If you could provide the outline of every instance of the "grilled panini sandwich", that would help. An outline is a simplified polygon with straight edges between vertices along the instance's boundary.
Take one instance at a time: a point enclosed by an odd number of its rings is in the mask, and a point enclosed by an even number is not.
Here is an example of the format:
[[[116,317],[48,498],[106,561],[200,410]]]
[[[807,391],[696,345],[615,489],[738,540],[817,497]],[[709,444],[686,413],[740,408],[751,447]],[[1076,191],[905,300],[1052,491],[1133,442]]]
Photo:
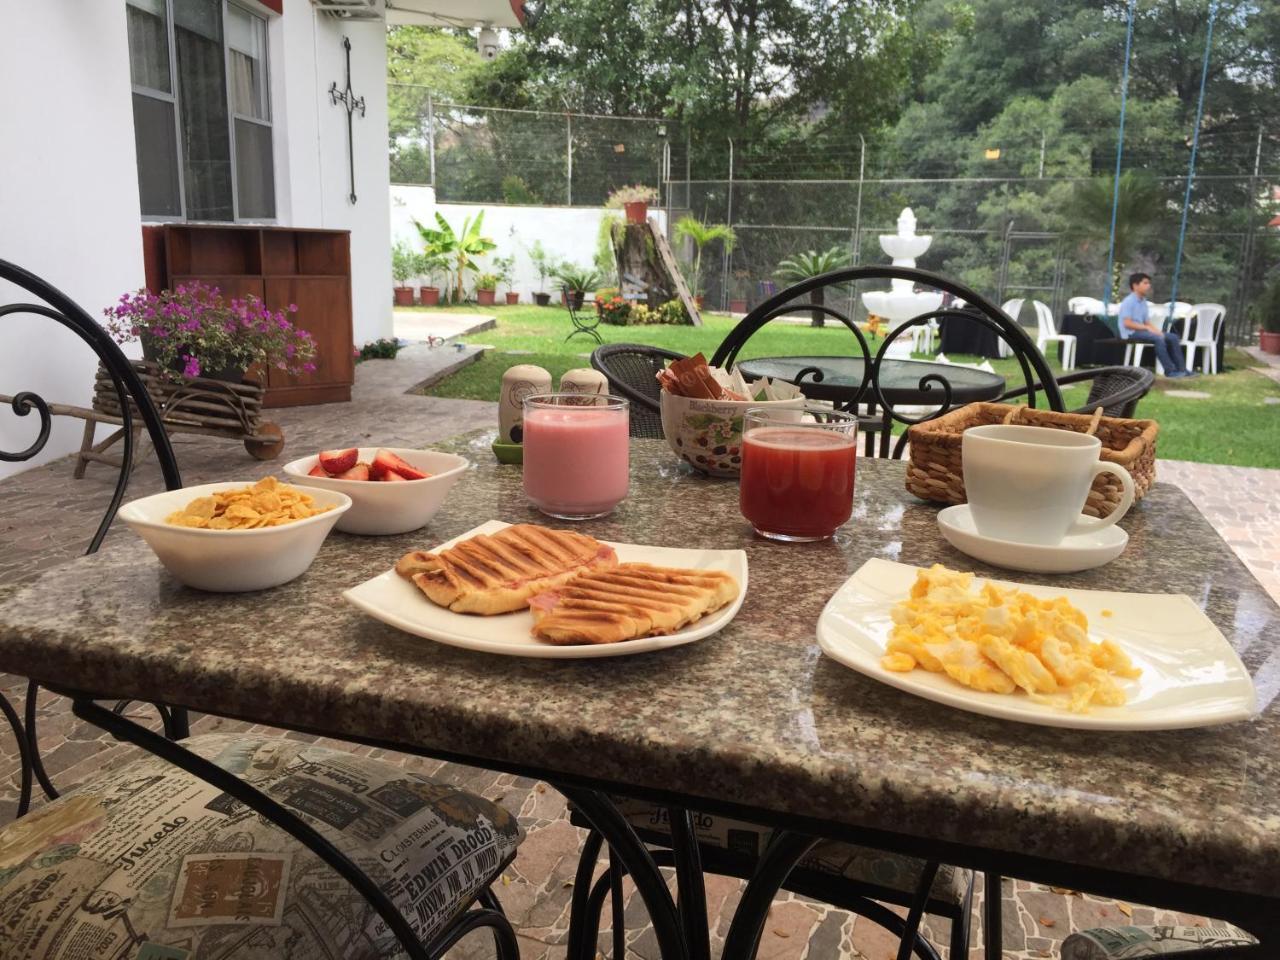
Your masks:
[[[397,572],[417,585],[432,602],[458,613],[493,615],[523,609],[533,595],[566,582],[578,574],[611,569],[618,564],[613,549],[588,536],[574,532],[554,530],[529,523],[510,526],[490,535],[478,535],[439,552],[415,551],[404,556],[396,565]]]
[[[670,634],[733,601],[740,588],[734,577],[724,572],[660,567],[641,563],[624,563],[611,570],[582,573],[564,585],[541,593],[529,601],[535,622],[532,633],[536,638],[558,645],[611,643],[647,636]]]

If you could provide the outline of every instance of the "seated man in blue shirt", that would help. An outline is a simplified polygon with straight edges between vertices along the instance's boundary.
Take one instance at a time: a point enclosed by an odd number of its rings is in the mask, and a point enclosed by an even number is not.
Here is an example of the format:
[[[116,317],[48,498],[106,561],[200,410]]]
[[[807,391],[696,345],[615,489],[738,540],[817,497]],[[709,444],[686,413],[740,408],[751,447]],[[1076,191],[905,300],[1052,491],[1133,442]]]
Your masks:
[[[1149,321],[1147,298],[1152,288],[1150,275],[1138,272],[1130,275],[1129,282],[1131,292],[1120,304],[1118,325],[1120,338],[1152,345],[1158,361],[1166,376],[1173,378],[1193,376],[1185,367],[1179,337],[1171,332],[1163,332],[1158,325]]]

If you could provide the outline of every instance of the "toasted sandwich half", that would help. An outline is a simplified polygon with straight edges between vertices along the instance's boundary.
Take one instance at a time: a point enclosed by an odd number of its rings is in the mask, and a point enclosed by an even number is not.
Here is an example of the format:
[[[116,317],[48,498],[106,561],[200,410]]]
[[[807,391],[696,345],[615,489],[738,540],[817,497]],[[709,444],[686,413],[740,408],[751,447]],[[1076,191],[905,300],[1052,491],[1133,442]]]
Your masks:
[[[492,616],[525,608],[531,596],[565,582],[580,573],[611,569],[617,565],[615,550],[589,536],[574,532],[555,530],[531,524],[517,524],[490,535],[477,535],[440,552],[416,551],[405,555],[396,565],[397,572],[417,585],[430,600],[455,612]]]
[[[735,577],[723,572],[659,567],[640,563],[624,563],[609,571],[583,573],[562,586],[538,594],[528,602],[535,620],[532,636],[559,645],[613,643],[646,636],[670,634],[733,601],[740,591]]]

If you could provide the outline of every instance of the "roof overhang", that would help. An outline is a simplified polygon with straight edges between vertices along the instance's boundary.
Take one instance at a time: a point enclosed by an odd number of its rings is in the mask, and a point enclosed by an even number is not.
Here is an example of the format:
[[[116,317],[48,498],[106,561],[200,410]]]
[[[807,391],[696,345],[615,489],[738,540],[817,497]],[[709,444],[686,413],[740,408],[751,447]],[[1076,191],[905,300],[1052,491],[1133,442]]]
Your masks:
[[[387,23],[397,25],[411,25],[469,27],[485,25],[516,29],[522,28],[525,20],[524,3],[520,0],[387,0],[386,7]]]

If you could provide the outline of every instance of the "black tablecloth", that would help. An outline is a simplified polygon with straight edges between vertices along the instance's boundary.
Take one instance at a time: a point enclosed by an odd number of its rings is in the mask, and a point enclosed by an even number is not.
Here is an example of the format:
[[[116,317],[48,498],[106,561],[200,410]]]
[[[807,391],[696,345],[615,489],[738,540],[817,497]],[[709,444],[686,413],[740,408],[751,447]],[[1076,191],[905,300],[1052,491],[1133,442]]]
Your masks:
[[[1125,348],[1124,343],[1099,341],[1118,340],[1117,319],[1067,313],[1062,316],[1058,332],[1077,336],[1076,363],[1078,367],[1106,365],[1123,365]],[[1223,369],[1224,339],[1220,333],[1216,346],[1218,369]],[[1142,351],[1142,366],[1154,367],[1154,349]],[[1169,329],[1181,337],[1185,320],[1175,319]],[[1197,369],[1204,367],[1203,351],[1197,357]]]
[[[999,358],[999,339],[995,332],[975,321],[971,321],[955,316],[940,318],[941,335],[940,348],[944,354],[967,354],[990,358]]]

